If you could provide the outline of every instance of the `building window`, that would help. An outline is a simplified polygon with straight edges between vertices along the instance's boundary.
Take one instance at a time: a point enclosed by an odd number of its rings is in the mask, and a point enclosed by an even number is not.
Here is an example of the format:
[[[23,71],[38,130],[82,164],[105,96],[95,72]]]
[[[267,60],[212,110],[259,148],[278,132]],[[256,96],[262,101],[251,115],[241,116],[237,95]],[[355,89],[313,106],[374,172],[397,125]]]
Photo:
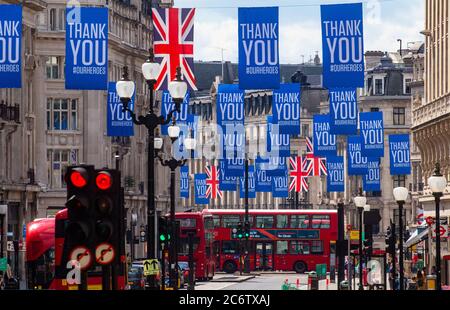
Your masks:
[[[411,94],[411,86],[409,85],[412,81],[412,79],[405,79],[405,84],[404,93],[407,94]]]
[[[65,26],[66,20],[65,21],[66,15],[66,9],[60,9],[59,12],[59,30],[65,30]]]
[[[379,112],[379,108],[377,107],[371,107],[370,112]]]
[[[51,57],[47,57],[46,66],[46,75],[47,79],[57,79],[61,78],[60,75],[60,57],[50,56]]]
[[[302,124],[302,128],[301,133],[302,137],[309,137],[310,135],[309,124]]]
[[[78,130],[77,124],[78,104],[77,99],[63,99],[47,98],[47,130]]]
[[[405,108],[398,107],[394,107],[393,112],[393,124],[396,125],[405,125]]]
[[[381,79],[375,79],[375,95],[383,95],[384,91],[383,90],[383,80]]]
[[[56,18],[56,10],[57,9],[53,8],[49,10],[49,17],[50,21],[49,26],[50,24],[50,30],[52,31],[56,31],[56,25],[57,27]]]
[[[78,150],[70,150],[66,149],[62,150],[58,149],[49,149],[47,152],[47,156],[48,174],[51,188],[63,188],[66,186],[65,177],[66,170],[69,165],[73,165],[77,163],[78,154]]]
[[[406,187],[406,176],[404,175],[395,175],[393,178],[393,182],[394,188],[397,187]]]

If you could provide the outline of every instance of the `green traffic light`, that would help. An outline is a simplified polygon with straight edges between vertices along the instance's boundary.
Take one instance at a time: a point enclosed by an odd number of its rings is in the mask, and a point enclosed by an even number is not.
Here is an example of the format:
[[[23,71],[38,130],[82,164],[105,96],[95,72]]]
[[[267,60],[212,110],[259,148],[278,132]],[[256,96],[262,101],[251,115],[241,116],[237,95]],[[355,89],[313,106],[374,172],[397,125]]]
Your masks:
[[[160,235],[160,241],[164,242],[165,240],[166,242],[166,238],[165,235]]]
[[[242,238],[244,236],[242,234],[238,234],[238,238]]]

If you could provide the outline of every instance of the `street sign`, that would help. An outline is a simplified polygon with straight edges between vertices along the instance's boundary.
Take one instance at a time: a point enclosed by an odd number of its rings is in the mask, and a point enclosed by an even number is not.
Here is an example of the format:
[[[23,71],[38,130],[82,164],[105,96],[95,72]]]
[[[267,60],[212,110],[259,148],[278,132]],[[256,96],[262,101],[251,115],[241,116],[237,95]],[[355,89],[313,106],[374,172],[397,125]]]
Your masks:
[[[353,230],[351,231],[350,232],[350,239],[353,240],[359,240],[359,231],[357,230]]]
[[[448,225],[440,225],[439,230],[439,234],[441,239],[445,239],[448,238]],[[432,227],[432,238],[436,238],[436,226],[435,223]]]
[[[7,259],[5,256],[4,258],[0,258],[0,271],[6,271],[7,269]]]
[[[145,260],[143,264],[144,266],[144,276],[155,275],[159,272],[159,261],[156,259],[147,259],[149,260]]]
[[[15,252],[14,251],[14,246],[13,241],[7,241],[7,251]]]
[[[103,243],[99,245],[98,245],[95,251],[96,262],[99,264],[103,265],[107,265],[111,263],[114,259],[115,258],[115,254],[114,249],[112,245],[108,243]]]
[[[89,268],[92,262],[92,255],[90,251],[90,250],[83,246],[79,246],[72,250],[72,251],[70,255],[69,254],[70,260],[75,260],[79,262],[81,271],[86,269]]]
[[[430,216],[426,218],[426,222],[430,227],[434,222],[434,218]]]

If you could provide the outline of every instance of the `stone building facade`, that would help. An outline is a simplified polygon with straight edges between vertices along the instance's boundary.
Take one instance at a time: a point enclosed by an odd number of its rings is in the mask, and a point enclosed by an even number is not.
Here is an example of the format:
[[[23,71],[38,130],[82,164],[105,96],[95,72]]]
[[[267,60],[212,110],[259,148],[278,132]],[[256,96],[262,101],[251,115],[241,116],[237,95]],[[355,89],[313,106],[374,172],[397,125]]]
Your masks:
[[[107,167],[121,169],[122,183],[125,189],[128,229],[131,229],[131,213],[136,214],[138,221],[133,228],[137,237],[146,224],[147,179],[146,170],[141,168],[147,166],[147,129],[135,126],[135,136],[128,138],[107,136],[106,121],[107,91],[88,91],[66,90],[64,78],[65,58],[65,0],[33,0],[29,1],[0,1],[0,3],[23,3],[23,87],[19,89],[0,89],[1,111],[13,111],[0,115],[0,203],[6,211],[3,233],[3,254],[15,261],[15,253],[6,249],[7,241],[17,240],[24,244],[23,226],[36,218],[53,216],[64,207],[66,200],[66,186],[64,178],[66,166],[83,163],[94,165],[98,168]],[[150,7],[147,1],[133,0],[112,0],[108,1],[79,1],[82,6],[106,6],[109,10],[109,42],[108,59],[109,81],[120,80],[123,66],[128,66],[131,79],[136,82],[136,101],[135,110],[137,114],[145,114],[149,106],[149,91],[141,72],[141,65],[146,60],[151,42],[151,31]],[[169,205],[169,171],[156,163],[156,197],[158,210],[165,213]],[[17,276],[24,278],[24,247],[20,248]],[[146,242],[138,242],[135,247],[135,257],[144,257]],[[174,2],[165,0],[160,2],[153,1],[153,5],[171,6]]]

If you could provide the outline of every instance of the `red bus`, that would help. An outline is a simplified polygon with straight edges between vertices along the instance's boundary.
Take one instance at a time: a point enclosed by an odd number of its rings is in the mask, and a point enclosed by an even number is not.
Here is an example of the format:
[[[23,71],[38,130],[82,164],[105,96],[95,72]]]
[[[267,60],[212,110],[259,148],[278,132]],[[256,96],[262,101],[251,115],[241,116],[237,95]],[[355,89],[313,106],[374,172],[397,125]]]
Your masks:
[[[316,264],[326,264],[329,271],[331,254],[336,252],[335,243],[338,234],[337,227],[337,210],[249,210],[250,232],[248,251],[250,266],[250,270],[272,270],[304,272],[316,269]],[[239,259],[244,253],[244,246],[245,238],[239,240],[232,230],[238,227],[238,223],[245,223],[244,210],[214,210],[210,209],[206,211],[213,215],[214,225],[214,249],[216,254],[216,267],[228,273],[233,273],[240,268]]]
[[[37,219],[27,225],[26,244],[26,260],[28,280],[28,289],[78,290],[78,285],[72,285],[67,282],[67,274],[69,270],[66,265],[67,262],[63,262],[65,228],[68,218],[67,209],[63,209],[57,213],[55,218],[41,219]],[[88,290],[100,290],[102,287],[102,272],[101,267],[88,271]],[[122,290],[125,288],[125,261],[115,272],[117,279],[117,289]]]
[[[212,215],[207,212],[185,212],[181,213],[176,213],[176,219],[180,224],[180,231],[178,243],[178,260],[181,261],[188,262],[188,254],[189,248],[188,237],[188,233],[194,233],[194,252],[193,252],[195,267],[195,278],[199,280],[205,280],[212,279],[215,273],[216,268],[215,261],[215,256],[213,252],[214,233],[213,220]]]
[[[37,219],[27,225],[26,236],[26,268],[28,284],[28,289],[49,289],[52,283],[54,276],[55,232],[55,218],[43,218],[41,219]]]

